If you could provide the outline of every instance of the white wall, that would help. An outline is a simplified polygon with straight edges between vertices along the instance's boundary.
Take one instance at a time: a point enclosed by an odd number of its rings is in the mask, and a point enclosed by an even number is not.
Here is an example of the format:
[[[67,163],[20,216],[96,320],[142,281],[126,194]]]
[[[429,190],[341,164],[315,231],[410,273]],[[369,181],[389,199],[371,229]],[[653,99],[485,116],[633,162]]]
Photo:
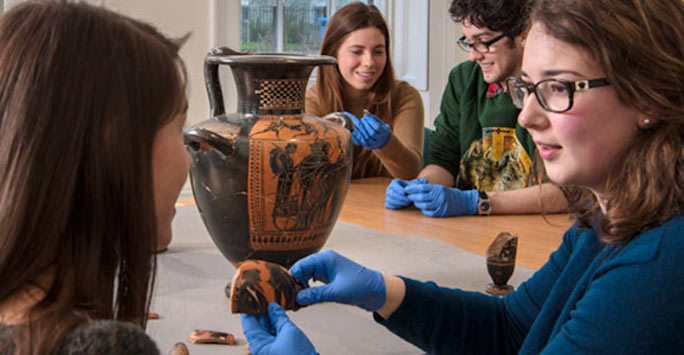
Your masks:
[[[208,101],[203,82],[203,69],[202,65],[204,57],[210,45],[210,25],[209,21],[210,5],[208,0],[196,1],[174,0],[86,0],[94,4],[102,4],[111,9],[135,18],[152,23],[165,34],[172,37],[179,37],[191,31],[193,33],[181,50],[181,55],[187,66],[189,89],[188,95],[189,105],[188,118],[189,122],[197,122],[209,117]]]
[[[189,86],[188,97],[189,101],[188,124],[192,124],[209,118],[210,109],[204,82],[203,69],[204,57],[210,48],[219,45],[239,49],[240,43],[240,0],[86,0],[92,3],[103,4],[107,7],[130,16],[151,22],[166,34],[170,36],[181,36],[188,32],[193,32],[190,38],[181,51],[181,55],[187,66]],[[237,103],[235,86],[229,68],[221,68],[221,78],[225,101],[225,106],[228,113],[235,111]]]
[[[211,10],[209,15],[211,24],[210,29],[210,47],[219,46],[226,46],[236,50],[240,50],[240,37],[241,7],[240,0],[211,0]],[[228,66],[220,66],[220,80],[222,85],[225,108],[227,113],[235,112],[237,108],[237,92],[231,72]],[[205,106],[209,109],[208,102]]]
[[[430,0],[429,43],[429,86],[427,91],[421,92],[425,108],[425,118],[426,126],[433,128],[434,126],[433,122],[439,111],[440,103],[443,91],[447,83],[448,75],[451,69],[468,58],[467,53],[460,50],[455,41],[462,35],[461,26],[450,19],[448,10],[451,0]],[[401,1],[411,1],[409,0],[398,0]]]

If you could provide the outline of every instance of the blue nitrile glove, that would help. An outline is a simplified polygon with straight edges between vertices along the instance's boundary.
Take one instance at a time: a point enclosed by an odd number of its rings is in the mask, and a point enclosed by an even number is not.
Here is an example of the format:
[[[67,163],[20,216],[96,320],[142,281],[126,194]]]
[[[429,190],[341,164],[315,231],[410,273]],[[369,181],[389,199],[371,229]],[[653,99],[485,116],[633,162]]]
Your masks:
[[[313,345],[304,333],[294,324],[290,320],[281,306],[274,302],[270,302],[268,309],[268,314],[250,315],[242,314],[242,325],[243,331],[249,343],[250,350],[252,355],[309,354],[317,354]]]
[[[462,190],[455,188],[449,188],[442,185],[430,184],[414,184],[406,187],[405,189],[408,199],[412,201],[417,208],[421,209],[424,215],[430,217],[445,217],[461,215],[476,215],[478,210],[479,194],[477,190]]]
[[[359,306],[368,311],[376,311],[384,305],[386,300],[386,289],[383,275],[379,272],[368,269],[331,250],[327,250],[306,257],[295,263],[288,271],[304,285],[308,285],[308,280],[323,281],[327,285],[302,289],[296,296],[296,302],[301,305],[307,305],[329,301]]]
[[[389,209],[399,209],[407,207],[414,203],[408,199],[405,187],[412,184],[427,184],[427,179],[423,178],[419,178],[408,181],[396,178],[391,181],[386,190],[385,208]]]
[[[352,135],[353,144],[363,146],[365,149],[370,151],[382,148],[389,140],[391,136],[391,129],[389,124],[382,122],[377,116],[367,113],[360,119],[353,115],[347,112],[343,112],[354,122],[354,129]]]

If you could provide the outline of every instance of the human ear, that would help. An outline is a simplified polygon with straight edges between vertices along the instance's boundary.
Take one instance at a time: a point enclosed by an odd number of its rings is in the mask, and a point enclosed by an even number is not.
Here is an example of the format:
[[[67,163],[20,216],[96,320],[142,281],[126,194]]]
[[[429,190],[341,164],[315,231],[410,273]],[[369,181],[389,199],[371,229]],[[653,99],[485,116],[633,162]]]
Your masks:
[[[529,31],[529,27],[528,27],[520,34],[515,38],[516,42],[520,42],[519,43],[520,48],[523,48],[525,44]]]

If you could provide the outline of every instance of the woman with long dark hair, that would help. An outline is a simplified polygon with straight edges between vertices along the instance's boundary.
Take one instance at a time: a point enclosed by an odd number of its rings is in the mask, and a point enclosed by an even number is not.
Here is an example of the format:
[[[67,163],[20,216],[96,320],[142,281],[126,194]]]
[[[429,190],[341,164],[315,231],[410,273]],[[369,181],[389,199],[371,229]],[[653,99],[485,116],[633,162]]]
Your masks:
[[[321,117],[333,112],[347,112],[355,122],[353,137],[354,148],[352,178],[383,176],[411,179],[416,177],[423,165],[424,114],[422,100],[417,90],[404,81],[395,80],[390,54],[390,38],[388,29],[380,11],[374,6],[355,1],[339,9],[328,23],[319,54],[337,57],[337,66],[324,66],[319,68],[315,86],[307,91],[305,111]]]
[[[182,134],[187,106],[185,92],[185,68],[177,52],[183,40],[170,40],[151,26],[99,7],[62,1],[30,1],[14,6],[0,20],[0,186],[0,353],[43,354],[59,352],[90,353],[118,353],[125,342],[141,353],[156,352],[155,344],[143,333],[156,270],[155,251],[169,243],[175,201],[187,176],[189,159],[183,145]]]

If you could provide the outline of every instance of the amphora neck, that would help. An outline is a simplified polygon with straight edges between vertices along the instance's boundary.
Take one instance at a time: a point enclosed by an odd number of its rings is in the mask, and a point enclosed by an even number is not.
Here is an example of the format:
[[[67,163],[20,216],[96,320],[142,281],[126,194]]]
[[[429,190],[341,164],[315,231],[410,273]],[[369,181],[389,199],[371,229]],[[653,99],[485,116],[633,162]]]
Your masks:
[[[210,101],[212,118],[226,113],[218,74],[218,65],[223,64],[230,65],[237,88],[238,100],[237,113],[261,115],[290,115],[303,113],[306,89],[310,74],[315,66],[336,63],[335,57],[325,56],[310,56],[282,54],[241,54],[225,48],[217,48],[208,54],[205,60],[205,81]]]

